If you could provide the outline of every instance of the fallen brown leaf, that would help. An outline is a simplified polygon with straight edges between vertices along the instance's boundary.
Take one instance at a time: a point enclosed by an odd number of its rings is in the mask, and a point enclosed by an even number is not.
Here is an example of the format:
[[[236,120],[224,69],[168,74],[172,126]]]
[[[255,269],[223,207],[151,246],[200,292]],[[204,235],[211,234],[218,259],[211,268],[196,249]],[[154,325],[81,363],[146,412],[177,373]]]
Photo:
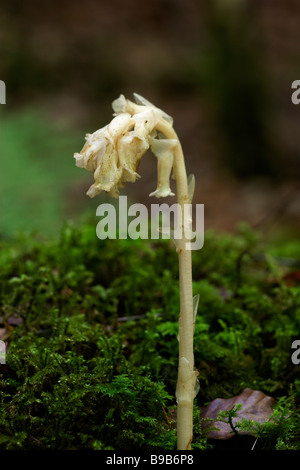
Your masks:
[[[225,411],[229,410],[234,406],[239,404],[243,405],[241,409],[237,411],[237,417],[231,419],[234,427],[238,421],[242,419],[251,420],[261,423],[266,422],[269,418],[273,411],[273,407],[276,402],[276,400],[260,391],[245,388],[240,395],[227,399],[218,398],[214,400],[206,407],[201,410],[201,418],[217,418],[220,411]],[[220,429],[218,430],[212,430],[208,432],[208,439],[220,439],[225,440],[231,438],[234,434],[230,424],[216,420],[215,421],[206,423],[202,426],[205,428],[212,427]],[[251,432],[247,431],[241,431],[240,434],[251,435]]]
[[[296,270],[285,275],[283,278],[287,286],[288,285],[290,287],[292,286],[300,283],[300,270]]]

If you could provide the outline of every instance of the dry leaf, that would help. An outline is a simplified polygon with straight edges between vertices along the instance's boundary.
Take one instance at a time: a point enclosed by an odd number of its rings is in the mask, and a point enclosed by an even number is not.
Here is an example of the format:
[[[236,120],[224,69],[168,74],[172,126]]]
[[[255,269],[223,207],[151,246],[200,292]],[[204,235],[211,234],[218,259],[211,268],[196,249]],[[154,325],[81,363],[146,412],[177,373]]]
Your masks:
[[[296,285],[300,283],[300,270],[296,270],[285,275],[283,278],[287,286],[292,287],[290,286]]]
[[[237,413],[237,417],[232,419],[234,427],[240,419],[252,420],[261,423],[266,422],[269,418],[273,411],[273,407],[276,402],[275,399],[266,395],[262,391],[253,390],[249,388],[245,388],[240,395],[227,399],[218,398],[214,400],[206,407],[201,410],[201,418],[217,418],[220,411],[225,411],[229,410],[236,405],[241,404],[242,408]],[[205,423],[203,428],[212,427],[220,429],[218,430],[213,430],[208,432],[208,439],[220,439],[225,440],[231,438],[234,434],[230,425],[230,424],[219,421]],[[251,434],[251,432],[245,431],[241,431],[240,434]]]
[[[1,316],[0,319],[0,340],[5,341],[8,337],[11,331],[13,331],[14,327],[22,323],[22,318],[17,315],[12,315],[5,321]]]

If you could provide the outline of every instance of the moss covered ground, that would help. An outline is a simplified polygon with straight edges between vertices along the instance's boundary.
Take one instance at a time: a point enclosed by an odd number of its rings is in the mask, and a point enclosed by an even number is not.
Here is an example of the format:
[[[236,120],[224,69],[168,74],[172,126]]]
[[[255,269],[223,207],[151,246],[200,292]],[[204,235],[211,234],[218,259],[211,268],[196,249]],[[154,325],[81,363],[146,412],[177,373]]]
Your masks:
[[[85,221],[78,225],[66,224],[58,235],[49,241],[29,234],[1,241],[1,306],[0,315],[2,338],[6,343],[6,364],[0,364],[0,449],[84,449],[131,450],[176,449],[175,397],[178,346],[177,338],[179,299],[177,255],[172,243],[167,240],[152,242],[148,240],[100,240],[96,237],[94,221]],[[195,331],[195,365],[199,371],[200,389],[195,401],[194,449],[214,449],[217,443],[209,442],[201,425],[200,408],[218,397],[226,398],[238,395],[246,387],[261,391],[279,401],[275,421],[259,428],[257,435],[260,449],[299,449],[299,417],[300,387],[299,366],[292,361],[292,342],[300,338],[300,295],[299,274],[300,242],[296,239],[267,241],[246,226],[234,235],[206,232],[204,249],[193,252],[193,271],[194,293],[201,295]]]

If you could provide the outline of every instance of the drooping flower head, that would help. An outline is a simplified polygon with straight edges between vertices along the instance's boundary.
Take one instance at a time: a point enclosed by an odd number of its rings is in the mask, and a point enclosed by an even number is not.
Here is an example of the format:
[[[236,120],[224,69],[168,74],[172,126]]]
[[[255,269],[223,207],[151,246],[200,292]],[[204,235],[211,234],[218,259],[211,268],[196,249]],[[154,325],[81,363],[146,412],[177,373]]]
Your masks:
[[[174,195],[171,191],[169,183],[171,171],[173,166],[173,150],[179,142],[175,139],[167,139],[155,130],[160,120],[164,120],[168,125],[172,126],[173,120],[170,116],[149,102],[138,94],[134,94],[135,102],[130,101],[122,95],[112,103],[114,117],[108,125],[86,136],[86,142],[80,153],[74,153],[76,165],[94,173],[94,182],[86,194],[93,198],[103,190],[113,197],[119,197],[119,189],[123,187],[126,182],[135,182],[139,176],[138,171],[140,161],[142,157],[149,148],[157,158],[158,178],[157,189],[149,196],[163,197]]]

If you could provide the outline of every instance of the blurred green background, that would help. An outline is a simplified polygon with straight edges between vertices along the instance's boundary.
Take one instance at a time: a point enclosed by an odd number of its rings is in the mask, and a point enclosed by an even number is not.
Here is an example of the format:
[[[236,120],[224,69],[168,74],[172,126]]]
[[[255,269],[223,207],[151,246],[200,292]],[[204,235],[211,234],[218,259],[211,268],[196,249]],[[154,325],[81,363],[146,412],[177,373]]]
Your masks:
[[[93,132],[108,122],[112,115],[111,102],[122,93],[131,99],[133,91],[141,94],[174,117],[174,126],[181,139],[185,154],[188,173],[195,173],[197,186],[194,203],[205,203],[205,225],[220,230],[233,230],[238,222],[245,221],[254,226],[287,226],[299,230],[300,196],[300,141],[299,124],[300,108],[291,103],[291,83],[300,77],[300,49],[299,32],[300,4],[295,0],[278,1],[220,0],[154,0],[147,2],[132,0],[97,0],[48,2],[7,0],[0,3],[0,79],[6,82],[6,105],[0,105],[0,149],[1,155],[0,198],[1,208],[0,233],[2,237],[11,237],[21,230],[35,230],[47,236],[55,235],[64,221],[71,219],[80,223],[81,214],[89,212],[95,217],[95,209],[104,199],[90,200],[85,193],[92,183],[93,175],[75,167],[73,153],[81,150],[86,132]],[[142,178],[134,185],[129,185],[125,191],[131,199],[151,204],[148,195],[156,186],[156,160],[150,156],[143,159],[140,171]]]

